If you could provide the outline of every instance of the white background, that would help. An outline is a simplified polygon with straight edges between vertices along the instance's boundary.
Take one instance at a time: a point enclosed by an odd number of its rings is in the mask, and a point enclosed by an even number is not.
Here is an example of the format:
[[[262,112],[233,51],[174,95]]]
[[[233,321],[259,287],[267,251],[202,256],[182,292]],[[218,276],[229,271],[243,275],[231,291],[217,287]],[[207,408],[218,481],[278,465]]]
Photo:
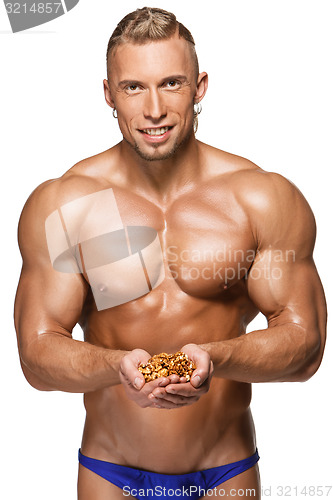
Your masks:
[[[27,32],[12,34],[3,4],[0,5],[1,108],[1,219],[2,231],[1,262],[2,276],[1,299],[2,347],[0,356],[1,382],[1,401],[0,496],[7,500],[24,498],[36,500],[75,499],[76,492],[77,456],[84,418],[81,395],[36,391],[27,384],[20,370],[12,318],[13,302],[21,265],[16,239],[17,223],[24,202],[33,189],[44,180],[57,177],[79,160],[107,149],[121,139],[116,123],[104,101],[102,83],[105,73],[105,52],[108,39],[116,24],[125,14],[146,4],[139,1],[82,1],[65,16]],[[318,233],[315,258],[329,300],[332,295],[330,260],[332,247],[331,224],[332,202],[331,186],[332,152],[332,43],[332,1],[279,0],[193,1],[160,0],[149,5],[170,9],[192,32],[196,41],[201,70],[209,72],[210,85],[199,121],[198,138],[219,148],[248,158],[267,170],[279,172],[294,182],[308,199],[317,219]],[[332,408],[328,401],[332,398],[332,343],[329,337],[326,352],[320,371],[307,383],[257,384],[253,386],[253,412],[256,425],[263,489],[272,488],[270,498],[278,498],[276,485],[299,487],[332,485]],[[267,324],[262,317],[251,328],[263,327]],[[305,498],[292,490],[290,498]]]

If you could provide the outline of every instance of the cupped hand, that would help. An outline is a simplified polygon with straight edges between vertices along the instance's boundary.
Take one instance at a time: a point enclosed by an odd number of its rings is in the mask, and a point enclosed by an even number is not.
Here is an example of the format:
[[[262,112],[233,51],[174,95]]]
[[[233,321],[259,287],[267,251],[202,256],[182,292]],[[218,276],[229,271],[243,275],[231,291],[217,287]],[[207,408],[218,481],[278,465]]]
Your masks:
[[[196,367],[188,383],[184,377],[180,378],[179,383],[170,382],[164,386],[156,387],[152,390],[150,395],[148,395],[148,399],[153,402],[156,408],[173,409],[190,405],[199,400],[202,396],[208,392],[210,386],[210,382],[213,374],[213,364],[208,353],[195,344],[188,344],[179,349],[183,352],[195,363]]]
[[[150,382],[146,383],[143,374],[138,370],[138,366],[142,363],[146,363],[152,356],[146,351],[141,349],[135,349],[124,356],[120,362],[119,371],[119,378],[129,399],[130,399],[143,408],[150,407],[157,407],[149,396],[155,389],[165,387],[171,383],[175,384],[179,382],[179,378],[176,374],[168,377],[160,377]]]

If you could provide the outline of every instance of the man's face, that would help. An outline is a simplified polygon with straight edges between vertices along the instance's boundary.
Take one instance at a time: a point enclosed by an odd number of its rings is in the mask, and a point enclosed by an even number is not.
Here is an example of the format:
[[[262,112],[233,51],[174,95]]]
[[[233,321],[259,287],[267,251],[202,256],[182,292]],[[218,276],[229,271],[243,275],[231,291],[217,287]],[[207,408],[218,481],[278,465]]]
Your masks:
[[[119,125],[125,141],[130,144],[141,157],[148,161],[166,159],[173,155],[177,150],[190,136],[193,132],[193,102],[197,89],[197,80],[191,50],[188,43],[183,39],[176,36],[166,40],[150,42],[143,45],[128,43],[120,45],[112,56],[109,74],[109,85],[112,101],[117,111]]]

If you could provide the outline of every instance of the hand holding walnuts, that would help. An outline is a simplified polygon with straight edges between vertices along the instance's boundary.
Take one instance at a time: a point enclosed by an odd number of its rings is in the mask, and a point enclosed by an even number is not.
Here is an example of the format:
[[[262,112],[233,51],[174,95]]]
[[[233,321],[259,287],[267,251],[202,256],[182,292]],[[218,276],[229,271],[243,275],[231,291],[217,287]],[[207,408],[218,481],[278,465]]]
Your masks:
[[[213,372],[213,364],[208,353],[196,344],[188,344],[180,349],[194,363],[196,367],[191,375],[190,383],[181,383],[184,381],[181,378],[180,383],[172,383],[168,384],[164,387],[156,387],[149,396],[149,399],[154,402],[155,407],[167,409],[178,408],[183,406],[187,406],[194,403],[200,399],[204,394],[208,392]]]
[[[176,382],[180,378],[174,376],[168,377],[161,377],[146,384],[143,374],[138,371],[138,366],[147,362],[151,356],[148,352],[141,349],[134,349],[125,355],[120,362],[119,371],[119,378],[121,383],[128,398],[133,401],[139,406],[143,408],[154,406],[152,401],[148,397],[152,392],[152,391],[158,387],[166,386],[174,378]]]
[[[148,352],[141,349],[135,349],[124,356],[121,361],[119,369],[119,377],[126,393],[127,397],[143,408],[150,407],[168,409],[178,408],[192,404],[197,401],[208,391],[213,369],[212,363],[208,354],[195,344],[186,344],[177,354],[176,361],[180,366],[176,369],[180,370],[181,376],[175,373],[173,368],[163,366],[160,362],[156,364],[157,369],[157,377],[146,383],[144,376],[151,375],[152,371],[149,368],[149,373],[142,373],[139,369],[139,365],[146,365],[150,362],[151,356]],[[169,376],[164,376],[164,368],[169,370]]]
[[[180,351],[179,351],[174,354],[161,353],[152,357],[145,364],[141,363],[137,369],[144,375],[145,382],[149,382],[160,377],[167,377],[171,375],[177,375],[181,378],[185,378],[186,381],[190,381],[191,376],[196,367],[192,360],[190,360],[186,354]]]

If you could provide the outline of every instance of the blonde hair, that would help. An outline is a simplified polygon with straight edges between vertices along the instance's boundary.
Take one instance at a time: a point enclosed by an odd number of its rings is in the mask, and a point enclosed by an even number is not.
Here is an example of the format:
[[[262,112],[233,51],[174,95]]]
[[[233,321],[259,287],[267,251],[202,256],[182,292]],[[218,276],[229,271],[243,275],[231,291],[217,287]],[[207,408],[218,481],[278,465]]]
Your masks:
[[[185,39],[190,45],[194,63],[195,75],[197,77],[199,73],[199,68],[197,55],[195,49],[195,43],[192,35],[188,29],[181,23],[177,21],[176,16],[172,13],[159,8],[144,7],[136,10],[128,14],[120,21],[109,39],[106,56],[108,65],[109,57],[119,44],[128,42],[142,44],[152,41],[156,41],[170,38],[177,33],[179,37]]]

